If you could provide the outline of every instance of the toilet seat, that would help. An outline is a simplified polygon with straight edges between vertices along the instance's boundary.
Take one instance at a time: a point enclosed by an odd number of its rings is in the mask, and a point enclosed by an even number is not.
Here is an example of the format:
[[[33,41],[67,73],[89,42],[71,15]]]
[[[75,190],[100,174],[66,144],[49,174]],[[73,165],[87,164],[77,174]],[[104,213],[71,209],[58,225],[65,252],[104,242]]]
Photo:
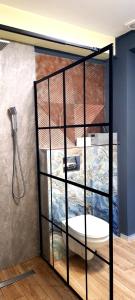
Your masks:
[[[95,240],[96,243],[96,240],[104,240],[108,239],[109,233],[109,226],[108,222],[105,221],[100,218],[90,215],[86,215],[87,233],[87,239]],[[83,237],[85,236],[85,219],[84,215],[79,215],[81,216],[78,216],[68,219],[68,226],[70,230],[77,234],[78,234]]]

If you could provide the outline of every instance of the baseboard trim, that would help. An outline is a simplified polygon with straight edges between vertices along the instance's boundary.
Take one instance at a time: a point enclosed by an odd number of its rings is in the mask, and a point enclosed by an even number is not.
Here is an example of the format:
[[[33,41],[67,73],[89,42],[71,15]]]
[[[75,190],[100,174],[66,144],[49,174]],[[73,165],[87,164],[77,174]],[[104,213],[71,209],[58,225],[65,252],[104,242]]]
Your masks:
[[[135,234],[129,235],[129,236],[124,234],[120,234],[120,237],[128,241],[133,240],[135,240]]]

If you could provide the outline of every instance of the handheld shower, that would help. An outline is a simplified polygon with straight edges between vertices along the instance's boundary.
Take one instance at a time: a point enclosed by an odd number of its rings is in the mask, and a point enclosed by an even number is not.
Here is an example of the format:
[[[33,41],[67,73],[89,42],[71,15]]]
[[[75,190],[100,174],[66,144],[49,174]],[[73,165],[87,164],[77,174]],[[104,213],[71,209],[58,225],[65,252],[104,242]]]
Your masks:
[[[20,156],[19,145],[18,147],[17,129],[17,111],[15,107],[10,107],[7,112],[8,112],[8,115],[11,122],[11,130],[13,141],[13,164],[12,183],[12,196],[16,204],[19,204],[18,200],[24,197],[25,193],[25,184],[24,179],[21,162]],[[22,184],[22,192],[20,187]],[[20,176],[19,178],[19,174],[20,172]],[[17,191],[14,190],[16,189]]]
[[[15,131],[16,133],[17,131],[17,112],[15,107],[10,107],[8,110],[8,114],[11,121],[12,133],[13,135]]]
[[[14,107],[10,107],[8,110],[8,114],[10,115],[14,115],[17,114],[16,108]]]

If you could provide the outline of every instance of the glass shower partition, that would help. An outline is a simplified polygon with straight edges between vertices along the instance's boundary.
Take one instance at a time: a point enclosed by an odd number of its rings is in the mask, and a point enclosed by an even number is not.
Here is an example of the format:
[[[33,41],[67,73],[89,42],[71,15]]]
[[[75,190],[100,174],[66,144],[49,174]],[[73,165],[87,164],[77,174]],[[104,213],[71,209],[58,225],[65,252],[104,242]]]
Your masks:
[[[41,256],[77,295],[81,299],[91,300],[94,299],[113,299],[113,123],[112,66],[113,48],[112,44],[74,62],[68,66],[34,82],[37,153],[38,188],[39,204],[40,238],[40,246]],[[107,220],[109,224],[109,238],[108,243],[103,251],[97,250],[90,246],[88,239],[87,215],[99,216],[95,208],[95,200],[100,204],[101,211],[104,203]],[[96,165],[100,164],[104,157],[101,153],[105,150],[100,150],[97,146],[93,144],[93,138],[102,133],[106,133],[108,138],[106,149],[108,162],[107,165],[106,177],[102,174],[102,184],[95,183],[95,172],[99,172],[99,168],[94,165],[94,169],[91,168],[91,162],[93,158],[92,150],[97,159]],[[83,228],[84,236],[82,240],[72,231],[69,223],[74,216],[83,216]],[[97,89],[97,82],[99,79],[99,69],[102,74],[105,72],[105,79],[103,79],[103,91]],[[98,103],[98,98],[101,92],[106,103]],[[104,219],[102,210],[99,218]],[[72,249],[78,249],[78,256]],[[104,179],[106,190],[104,187]]]

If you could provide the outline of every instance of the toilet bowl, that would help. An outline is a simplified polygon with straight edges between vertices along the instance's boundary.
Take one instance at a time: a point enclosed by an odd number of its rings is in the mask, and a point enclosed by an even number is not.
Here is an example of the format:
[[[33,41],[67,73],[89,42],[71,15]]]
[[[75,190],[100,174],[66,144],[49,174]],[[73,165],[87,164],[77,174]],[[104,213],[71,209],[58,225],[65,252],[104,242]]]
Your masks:
[[[87,238],[87,247],[95,251],[103,247],[103,245],[107,244],[107,243],[109,239],[109,226],[108,222],[105,221],[100,218],[87,214],[86,217]],[[81,242],[85,244],[85,216],[83,215],[79,215],[81,216],[76,216],[68,219],[68,233],[74,237]],[[69,248],[70,250],[75,253],[79,255],[84,259],[85,259],[85,248],[71,237],[70,236],[68,240]],[[94,255],[91,251],[87,251],[87,260],[88,260],[92,259]],[[62,220],[62,228],[65,232],[66,230],[66,220]],[[66,243],[66,235],[63,231],[62,234],[63,238],[65,245]]]

